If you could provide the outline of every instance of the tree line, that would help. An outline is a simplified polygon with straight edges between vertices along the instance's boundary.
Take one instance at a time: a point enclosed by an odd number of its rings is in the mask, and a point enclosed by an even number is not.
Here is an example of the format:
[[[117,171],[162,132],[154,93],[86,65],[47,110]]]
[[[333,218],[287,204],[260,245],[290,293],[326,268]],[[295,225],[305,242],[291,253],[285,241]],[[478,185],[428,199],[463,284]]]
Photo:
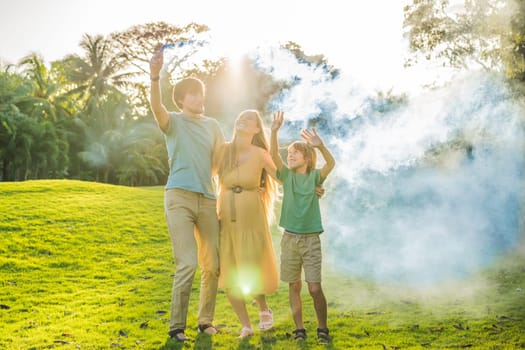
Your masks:
[[[184,50],[178,50],[165,65],[165,72],[161,80],[164,102],[170,111],[176,109],[171,99],[171,80],[190,75],[200,77],[207,85],[206,111],[208,115],[224,119],[229,118],[223,84],[228,78],[228,66],[224,58],[194,60],[195,56],[201,48],[202,37],[210,30],[206,26],[193,23],[183,27],[157,22],[134,26],[124,31],[112,33],[107,36],[85,34],[80,42],[83,54],[71,54],[47,66],[38,54],[30,54],[15,65],[6,65],[0,72],[0,181],[20,181],[32,179],[69,178],[135,186],[156,185],[165,183],[168,169],[164,140],[151,114],[148,100],[149,78],[149,60],[153,52],[163,43],[184,43]],[[272,80],[270,75],[256,70],[246,57],[242,67],[242,83],[250,93],[244,107],[264,109],[268,101],[284,85]],[[282,46],[316,65],[326,65],[323,56],[308,57],[292,42]]]
[[[150,55],[159,43],[176,42],[196,37],[208,30],[205,26],[193,24],[181,27],[160,22],[136,26],[122,32],[113,33],[107,36],[85,34],[80,43],[82,54],[71,54],[47,66],[39,55],[33,54],[26,56],[16,65],[5,65],[0,73],[0,181],[18,181],[31,179],[62,178],[80,179],[135,186],[159,184],[164,183],[167,173],[167,162],[163,139],[156,126],[150,112],[148,102],[148,63]],[[217,79],[224,62],[216,61],[188,68],[179,74],[194,74],[206,81]],[[170,71],[162,82],[166,88],[166,104],[171,105],[168,91]],[[195,49],[179,59],[188,61]]]
[[[46,65],[42,57],[31,53],[15,65],[0,65],[0,181],[20,181],[32,179],[61,178],[78,179],[134,186],[159,185],[164,183],[167,175],[167,156],[162,135],[158,130],[150,111],[148,102],[149,74],[148,62],[153,51],[164,43],[186,43],[184,50],[179,50],[165,65],[165,73],[161,79],[164,101],[169,110],[175,109],[169,93],[171,80],[190,75],[200,77],[207,85],[206,114],[225,120],[231,117],[224,86],[228,78],[228,66],[225,58],[195,58],[202,48],[203,39],[209,30],[208,26],[192,23],[183,27],[161,22],[138,25],[106,36],[85,34],[80,41],[81,54],[72,54]],[[448,0],[415,0],[404,8],[406,37],[412,52],[407,61],[408,65],[423,57],[430,60],[441,60],[443,64],[466,69],[476,64],[486,69],[503,71],[515,85],[522,88],[525,81],[525,0],[473,0],[451,5]],[[244,108],[257,108],[264,112],[273,95],[295,84],[275,81],[269,73],[258,71],[246,57],[241,68],[241,91],[250,91],[238,111]],[[298,44],[289,41],[281,47],[297,57],[298,62],[324,69],[330,79],[336,79],[339,71],[328,64],[323,55],[307,56]],[[398,105],[399,97],[386,95],[387,99]],[[381,91],[376,98],[383,101],[386,97]]]

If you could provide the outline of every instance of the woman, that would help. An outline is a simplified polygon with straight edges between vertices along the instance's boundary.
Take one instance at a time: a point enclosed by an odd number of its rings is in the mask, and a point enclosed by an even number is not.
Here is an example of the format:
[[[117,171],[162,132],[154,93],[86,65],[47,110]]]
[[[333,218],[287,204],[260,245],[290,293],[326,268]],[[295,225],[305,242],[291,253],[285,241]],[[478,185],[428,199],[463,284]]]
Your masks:
[[[233,139],[224,145],[219,156],[218,170],[219,180],[218,214],[221,225],[220,236],[220,268],[219,287],[225,288],[229,300],[242,325],[240,339],[254,334],[246,307],[245,296],[253,295],[258,305],[260,318],[259,329],[265,331],[273,328],[273,315],[266,302],[265,295],[275,292],[278,286],[278,273],[273,245],[268,226],[268,221],[273,212],[273,199],[276,187],[274,181],[269,175],[275,176],[275,166],[269,153],[269,148],[259,111],[254,110],[246,110],[241,112],[235,122]]]

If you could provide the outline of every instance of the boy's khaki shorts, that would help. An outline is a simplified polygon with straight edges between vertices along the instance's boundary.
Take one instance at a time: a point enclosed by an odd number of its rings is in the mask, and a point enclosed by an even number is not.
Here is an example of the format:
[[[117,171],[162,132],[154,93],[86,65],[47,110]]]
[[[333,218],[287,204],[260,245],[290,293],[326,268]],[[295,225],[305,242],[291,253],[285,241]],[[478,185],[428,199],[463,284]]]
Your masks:
[[[280,277],[283,282],[291,283],[296,282],[301,280],[301,276],[302,268],[304,268],[305,281],[310,283],[321,282],[322,258],[322,251],[319,233],[309,234],[295,234],[284,231],[281,241],[280,270]]]

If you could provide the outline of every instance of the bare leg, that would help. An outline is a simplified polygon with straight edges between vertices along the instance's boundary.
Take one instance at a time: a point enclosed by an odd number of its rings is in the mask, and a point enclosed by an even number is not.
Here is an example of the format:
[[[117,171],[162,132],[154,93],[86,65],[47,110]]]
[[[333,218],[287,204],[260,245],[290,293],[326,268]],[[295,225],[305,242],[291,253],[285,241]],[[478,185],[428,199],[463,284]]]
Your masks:
[[[316,314],[319,328],[327,328],[327,304],[325,296],[322,289],[321,283],[315,282],[317,283],[308,283],[309,292],[313,300],[314,307]]]
[[[273,328],[274,325],[272,312],[269,307],[266,301],[265,295],[258,295],[254,296],[259,308],[259,329],[262,331],[267,331]]]
[[[293,319],[297,329],[304,329],[303,321],[302,316],[302,308],[301,293],[302,283],[299,279],[297,282],[289,283],[289,300]]]
[[[227,290],[227,294],[229,301],[238,317],[242,327],[251,328],[251,324],[247,310],[245,300],[242,298],[237,297],[238,294],[233,293],[229,290]]]
[[[268,305],[266,301],[265,295],[258,295],[253,298],[256,300],[260,313],[261,312],[268,311],[269,309]]]

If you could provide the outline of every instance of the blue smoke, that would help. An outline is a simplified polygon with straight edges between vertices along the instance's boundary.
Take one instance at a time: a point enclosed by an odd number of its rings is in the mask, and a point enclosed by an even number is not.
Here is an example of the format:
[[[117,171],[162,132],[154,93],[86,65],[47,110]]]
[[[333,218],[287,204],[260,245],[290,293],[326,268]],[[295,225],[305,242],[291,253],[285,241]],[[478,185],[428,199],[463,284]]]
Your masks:
[[[336,157],[337,165],[325,184],[327,192],[321,202],[325,232],[323,238],[325,261],[340,272],[377,281],[387,281],[427,285],[453,278],[463,278],[487,266],[497,258],[517,246],[521,241],[523,198],[525,178],[523,117],[525,110],[517,101],[503,79],[496,75],[473,73],[442,88],[427,91],[418,96],[399,100],[367,96],[342,76],[336,80],[322,79],[324,72],[311,72],[297,80],[299,68],[288,59],[260,57],[258,63],[262,69],[275,73],[284,81],[293,81],[292,87],[272,101],[270,110],[283,109],[288,120],[281,136],[281,144],[297,139],[300,129],[314,124]],[[278,64],[287,61],[285,68]]]

